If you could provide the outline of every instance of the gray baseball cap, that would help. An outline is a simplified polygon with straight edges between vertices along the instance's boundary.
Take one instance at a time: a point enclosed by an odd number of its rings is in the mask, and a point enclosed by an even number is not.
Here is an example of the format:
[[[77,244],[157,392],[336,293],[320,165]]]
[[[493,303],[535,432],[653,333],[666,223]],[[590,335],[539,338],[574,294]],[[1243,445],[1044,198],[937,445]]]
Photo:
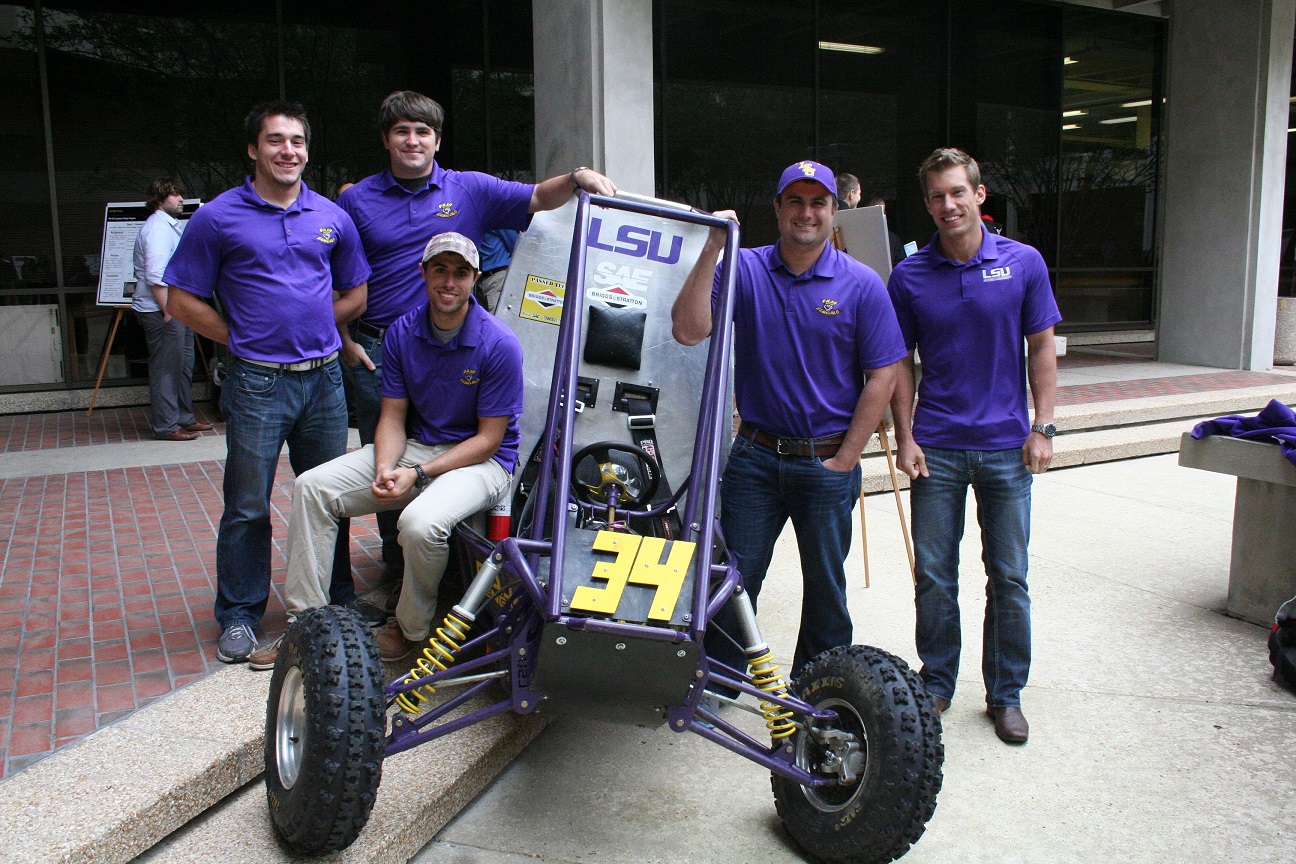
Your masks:
[[[426,244],[421,261],[422,265],[437,255],[443,252],[452,252],[460,255],[476,270],[480,270],[480,261],[477,247],[470,239],[461,234],[453,232],[446,232],[433,236]]]

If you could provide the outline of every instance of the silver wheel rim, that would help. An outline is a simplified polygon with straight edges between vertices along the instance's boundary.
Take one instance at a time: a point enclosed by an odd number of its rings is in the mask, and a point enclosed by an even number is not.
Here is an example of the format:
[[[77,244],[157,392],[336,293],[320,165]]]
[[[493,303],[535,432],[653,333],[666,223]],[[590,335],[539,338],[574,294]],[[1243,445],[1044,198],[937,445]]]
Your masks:
[[[860,715],[849,702],[833,698],[814,705],[818,709],[830,709],[838,714],[837,728],[852,733],[858,741],[862,752],[862,760],[857,756],[857,781],[847,795],[845,787],[835,786],[816,788],[802,786],[801,790],[810,805],[820,812],[831,813],[839,812],[851,806],[862,792],[868,775],[870,755],[866,728]],[[815,759],[823,750],[813,739],[810,732],[802,731],[797,735],[796,754],[796,765],[815,776],[828,776],[821,771]]]
[[[276,763],[281,787],[287,790],[293,787],[299,775],[303,753],[306,717],[303,681],[300,669],[294,665],[285,674],[282,685],[276,713],[275,736]]]

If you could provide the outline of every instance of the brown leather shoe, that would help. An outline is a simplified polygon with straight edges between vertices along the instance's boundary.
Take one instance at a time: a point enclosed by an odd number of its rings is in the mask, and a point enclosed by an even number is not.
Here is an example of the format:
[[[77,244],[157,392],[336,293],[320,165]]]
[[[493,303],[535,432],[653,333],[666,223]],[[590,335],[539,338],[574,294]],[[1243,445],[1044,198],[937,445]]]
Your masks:
[[[394,662],[404,659],[417,647],[417,643],[407,639],[395,618],[391,618],[385,625],[374,632],[374,636],[381,658],[385,662]]]
[[[933,696],[935,710],[938,716],[942,715],[951,706],[951,700],[940,696]]]
[[[190,441],[199,438],[199,432],[191,432],[184,429],[178,429],[164,435],[157,436],[157,440],[170,441]]]
[[[181,431],[199,433],[214,430],[214,424],[205,421],[195,420],[196,421],[182,428]]]
[[[1028,738],[1029,726],[1020,708],[1016,706],[1007,706],[1003,707],[987,707],[987,713],[994,721],[996,735],[1005,743],[1016,744],[1025,744]]]
[[[271,642],[259,647],[250,654],[248,658],[249,669],[259,671],[267,671],[273,669],[284,636],[282,635]]]

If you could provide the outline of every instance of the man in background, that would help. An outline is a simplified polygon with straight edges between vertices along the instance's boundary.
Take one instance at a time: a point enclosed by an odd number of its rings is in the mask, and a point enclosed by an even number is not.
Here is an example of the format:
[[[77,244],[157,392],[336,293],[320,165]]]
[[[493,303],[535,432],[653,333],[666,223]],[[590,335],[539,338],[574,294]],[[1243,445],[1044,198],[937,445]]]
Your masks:
[[[149,185],[146,202],[150,214],[142,227],[134,245],[133,260],[136,285],[131,307],[145,334],[148,350],[148,372],[153,431],[158,440],[189,441],[214,428],[211,423],[194,419],[192,402],[192,377],[194,358],[194,332],[167,312],[168,287],[163,280],[163,274],[180,241],[183,226],[179,219],[183,211],[183,191],[176,179],[157,179]]]

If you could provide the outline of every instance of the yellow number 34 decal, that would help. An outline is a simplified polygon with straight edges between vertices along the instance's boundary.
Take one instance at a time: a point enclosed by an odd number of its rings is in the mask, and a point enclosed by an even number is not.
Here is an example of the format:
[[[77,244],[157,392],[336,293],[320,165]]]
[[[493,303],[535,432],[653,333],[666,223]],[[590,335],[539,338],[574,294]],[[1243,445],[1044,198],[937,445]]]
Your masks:
[[[665,563],[661,560],[667,544],[664,539],[599,530],[592,546],[593,550],[615,553],[614,560],[597,562],[591,577],[608,582],[605,588],[579,586],[574,593],[570,609],[612,615],[616,612],[627,584],[657,587],[647,618],[656,621],[670,621],[696,548],[696,543],[685,541],[672,541]]]

